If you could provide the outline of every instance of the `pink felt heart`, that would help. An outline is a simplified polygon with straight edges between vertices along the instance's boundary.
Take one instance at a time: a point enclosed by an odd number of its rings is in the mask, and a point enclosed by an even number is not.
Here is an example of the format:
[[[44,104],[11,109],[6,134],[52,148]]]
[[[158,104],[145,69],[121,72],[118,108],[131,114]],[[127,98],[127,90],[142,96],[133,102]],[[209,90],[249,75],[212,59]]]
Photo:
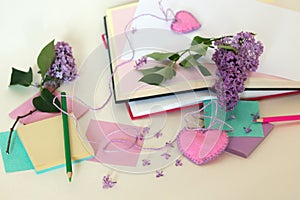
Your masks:
[[[224,151],[228,144],[229,139],[227,134],[225,131],[213,130],[202,131],[198,130],[190,130],[184,129],[179,133],[177,141],[179,149],[183,154],[187,158],[196,164],[200,165],[204,164],[213,159],[217,157]]]
[[[186,11],[180,11],[176,13],[175,18],[171,25],[171,29],[176,32],[181,33],[188,33],[198,29],[202,26],[201,25],[198,21],[190,12]]]

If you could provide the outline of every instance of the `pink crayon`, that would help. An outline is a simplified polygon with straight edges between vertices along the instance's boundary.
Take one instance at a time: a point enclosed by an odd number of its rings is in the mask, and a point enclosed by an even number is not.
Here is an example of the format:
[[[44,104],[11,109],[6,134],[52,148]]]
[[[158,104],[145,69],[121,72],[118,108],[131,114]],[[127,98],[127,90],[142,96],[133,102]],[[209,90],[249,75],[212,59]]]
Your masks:
[[[300,115],[290,115],[286,116],[280,116],[266,117],[257,119],[256,122],[276,122],[287,121],[291,121],[300,120]]]

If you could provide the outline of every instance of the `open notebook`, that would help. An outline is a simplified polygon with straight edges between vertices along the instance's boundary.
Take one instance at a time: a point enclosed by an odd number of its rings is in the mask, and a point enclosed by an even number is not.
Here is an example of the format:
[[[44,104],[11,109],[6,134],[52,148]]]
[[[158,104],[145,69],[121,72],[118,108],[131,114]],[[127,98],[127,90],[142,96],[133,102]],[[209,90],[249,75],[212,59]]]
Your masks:
[[[170,41],[173,45],[167,44],[165,46],[161,46],[161,49],[166,49],[170,51],[167,47],[173,48],[179,48],[178,45],[174,45],[174,41],[173,39],[179,39],[176,37],[183,37],[184,43],[189,45],[190,39],[174,34],[170,31],[165,31],[157,33],[157,30],[133,29],[136,27],[131,27],[131,21],[135,14],[137,3],[132,3],[126,5],[115,7],[108,10],[105,20],[106,24],[106,33],[108,37],[109,51],[112,71],[114,71],[113,82],[115,99],[117,103],[132,100],[138,100],[153,97],[161,96],[188,91],[202,90],[212,86],[214,83],[215,77],[206,77],[204,81],[202,77],[196,69],[190,68],[189,70],[178,68],[177,75],[174,79],[168,81],[162,86],[151,86],[138,81],[143,75],[134,69],[135,61],[134,59],[138,59],[136,55],[141,54],[140,49],[149,49],[149,53],[153,52],[155,48],[158,49],[160,48],[156,43],[168,43],[165,39],[161,41],[155,42],[154,40],[159,40],[157,34],[166,36],[170,36]],[[263,95],[268,95],[268,90],[273,90],[271,94],[274,94],[274,90],[278,90],[278,93],[300,89],[300,82],[278,77],[256,72],[250,74],[250,78],[246,83],[246,91],[251,90],[267,91]],[[127,61],[128,61],[132,55],[132,49],[129,48],[127,37],[130,39],[130,43],[135,50],[135,58],[125,64],[120,64]],[[205,65],[208,67],[212,74],[214,74],[215,66],[211,64]],[[152,36],[151,39],[143,40],[143,36]],[[156,64],[149,61],[145,67]],[[139,18],[139,23],[145,19]]]
[[[54,169],[65,166],[64,142],[62,117],[61,115],[55,117],[22,126],[16,130],[21,141],[22,142],[33,165],[36,172],[38,173],[42,173],[49,170]],[[69,118],[69,131],[70,139],[71,157],[73,162],[76,162],[88,159],[92,157],[92,151],[88,145],[88,143],[83,143],[76,130],[75,124],[73,120]]]

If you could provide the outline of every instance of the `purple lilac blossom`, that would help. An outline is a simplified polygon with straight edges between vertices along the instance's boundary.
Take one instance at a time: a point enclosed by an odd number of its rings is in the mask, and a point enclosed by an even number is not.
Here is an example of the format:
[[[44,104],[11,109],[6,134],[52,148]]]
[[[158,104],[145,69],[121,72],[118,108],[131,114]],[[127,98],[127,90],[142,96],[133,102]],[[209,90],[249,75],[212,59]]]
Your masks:
[[[165,158],[167,160],[172,156],[168,153],[166,152],[160,155]]]
[[[178,166],[182,166],[183,164],[181,160],[179,159],[177,159],[175,163],[176,168]]]
[[[144,127],[142,130],[142,132],[144,135],[149,133],[150,129],[149,127]]]
[[[252,130],[250,127],[250,125],[247,127],[243,127],[246,134],[250,133]]]
[[[105,189],[108,189],[113,187],[117,182],[113,181],[112,180],[110,177],[110,175],[107,175],[103,177],[103,183],[102,181],[103,186],[101,186]]]
[[[138,70],[145,64],[147,64],[147,58],[148,57],[144,56],[142,57],[136,61],[135,62],[134,68],[137,70]]]
[[[56,56],[55,60],[54,61],[48,70],[46,74],[47,77],[51,79],[51,80],[44,83],[44,86],[52,86],[56,84],[56,86],[60,86],[61,83],[68,82],[72,81],[78,77],[76,66],[72,53],[72,49],[70,45],[68,43],[64,42],[57,42],[55,46]]]
[[[161,131],[157,131],[159,132],[155,133],[154,137],[158,138],[162,137],[163,133],[162,135]]]
[[[236,105],[237,105],[239,98],[238,94],[244,91],[244,83],[247,79],[249,71],[256,71],[258,67],[259,63],[259,58],[263,51],[263,44],[259,41],[255,41],[253,33],[248,32],[239,32],[236,36],[232,37],[225,37],[214,42],[217,48],[211,59],[216,63],[217,67],[216,76],[217,74],[218,79],[216,82],[215,87],[217,94],[218,100],[221,107],[227,110],[233,110]],[[221,47],[224,46],[230,46],[236,49],[238,51],[236,52]]]
[[[167,147],[174,148],[173,142],[171,141],[167,142],[166,142],[165,146]]]
[[[164,176],[163,171],[156,171],[156,178],[160,178],[160,177]]]
[[[260,118],[259,113],[257,111],[255,114],[251,114],[251,115],[253,118],[253,122],[257,122],[255,121]]]
[[[142,165],[145,166],[147,166],[151,165],[151,161],[147,159],[143,159],[142,161]]]

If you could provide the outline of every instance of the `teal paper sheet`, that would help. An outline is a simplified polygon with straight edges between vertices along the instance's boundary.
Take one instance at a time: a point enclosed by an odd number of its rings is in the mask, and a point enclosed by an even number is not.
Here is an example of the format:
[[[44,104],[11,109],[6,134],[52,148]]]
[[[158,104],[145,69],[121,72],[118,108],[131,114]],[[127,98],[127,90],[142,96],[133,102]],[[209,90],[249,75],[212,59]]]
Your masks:
[[[3,161],[5,170],[5,172],[9,173],[10,172],[15,172],[29,170],[34,169],[30,159],[16,131],[14,131],[12,135],[10,149],[10,153],[6,155],[6,150],[9,133],[9,131],[7,132],[1,132],[0,135],[0,147]]]
[[[262,127],[262,123],[259,123],[253,122],[253,117],[257,112],[259,116],[260,114],[259,109],[259,105],[257,101],[239,101],[239,102],[232,113],[233,113],[235,117],[234,119],[230,119],[231,113],[232,112],[227,112],[226,114],[226,118],[220,120],[224,120],[229,124],[235,129],[231,132],[227,132],[230,137],[264,137],[263,129]],[[204,110],[205,115],[210,116],[212,116],[212,112],[214,112],[216,104],[212,103],[212,104],[208,105]],[[205,127],[208,127],[210,123],[211,119],[205,117],[204,122]],[[245,128],[250,128],[251,132],[247,133],[245,132]],[[207,105],[211,101],[205,101],[203,105]],[[224,125],[223,128],[225,130],[230,130],[229,128]]]

